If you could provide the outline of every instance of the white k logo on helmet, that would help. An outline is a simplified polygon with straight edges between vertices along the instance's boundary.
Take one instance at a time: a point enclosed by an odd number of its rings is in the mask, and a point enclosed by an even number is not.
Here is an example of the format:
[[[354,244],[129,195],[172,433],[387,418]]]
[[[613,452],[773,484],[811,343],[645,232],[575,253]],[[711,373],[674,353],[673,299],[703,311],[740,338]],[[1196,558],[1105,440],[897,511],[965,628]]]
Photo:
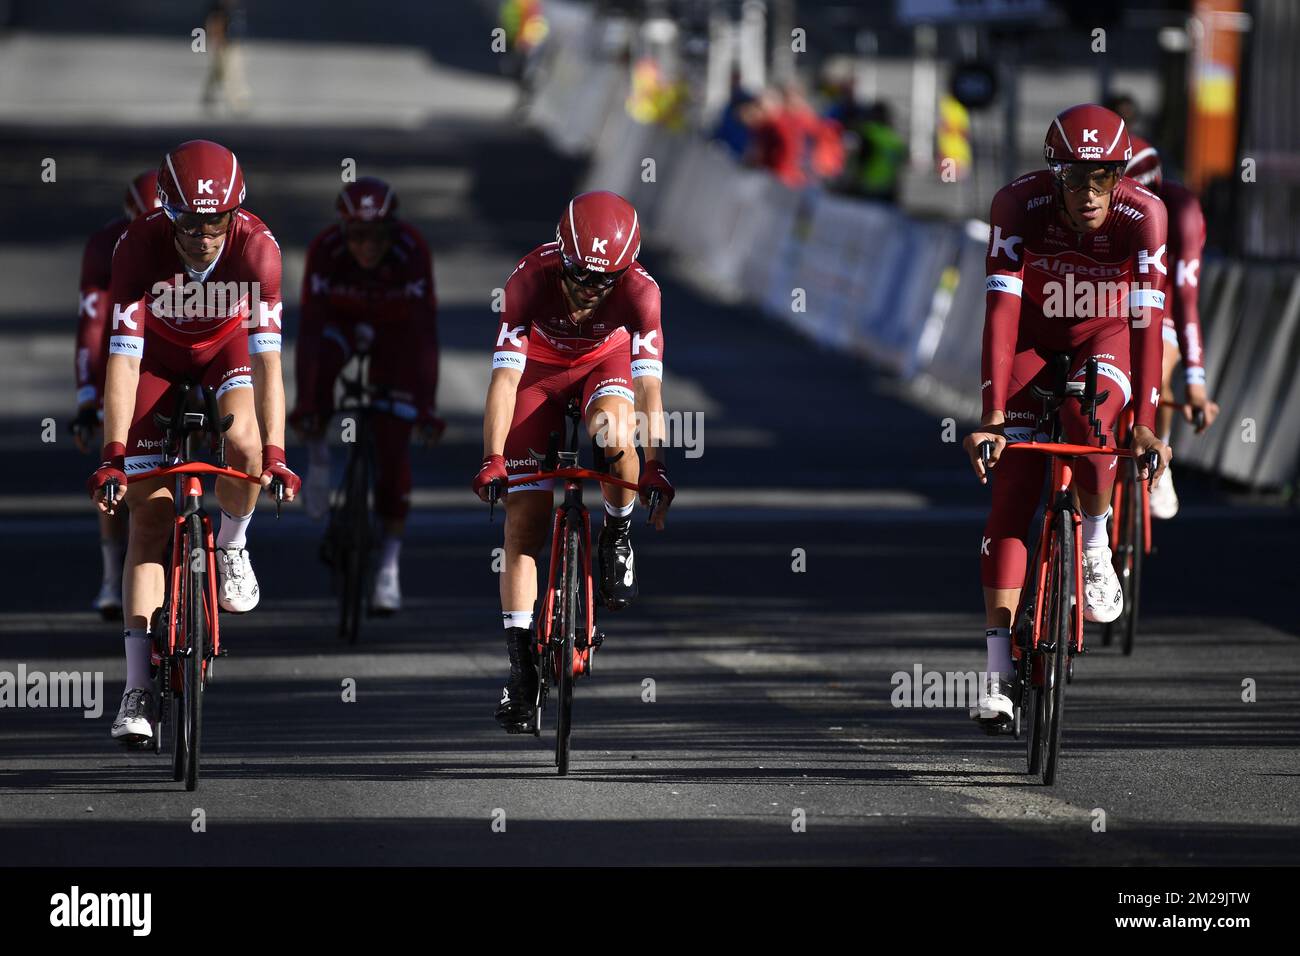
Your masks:
[[[197,179],[197,194],[201,194],[205,193],[214,195],[213,190],[214,179]]]
[[[1095,143],[1099,141],[1098,139],[1099,129],[1084,129],[1082,140],[1084,143],[1091,142]]]
[[[609,239],[592,238],[592,253],[606,254],[606,247]]]

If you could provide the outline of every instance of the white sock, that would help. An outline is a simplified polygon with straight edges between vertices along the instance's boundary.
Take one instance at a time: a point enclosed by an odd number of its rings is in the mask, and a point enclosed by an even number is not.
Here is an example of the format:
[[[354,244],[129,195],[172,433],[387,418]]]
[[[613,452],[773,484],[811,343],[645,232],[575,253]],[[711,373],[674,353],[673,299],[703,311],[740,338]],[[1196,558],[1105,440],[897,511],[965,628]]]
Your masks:
[[[1112,512],[1109,507],[1103,514],[1095,517],[1082,512],[1082,546],[1084,550],[1105,547],[1109,545],[1106,522]]]
[[[1015,670],[1010,651],[1010,629],[1003,627],[991,627],[986,629],[987,663],[987,670],[989,674],[1012,675]]]
[[[401,539],[396,537],[385,536],[382,543],[380,565],[381,571],[397,571],[400,557]]]
[[[151,650],[150,642],[145,628],[128,628],[123,631],[127,669],[126,689],[151,688],[150,676]]]
[[[110,539],[101,540],[101,550],[103,570],[103,583],[108,584],[120,584],[121,580],[123,563],[123,551],[120,543]]]
[[[216,547],[221,549],[242,548],[246,547],[246,533],[254,512],[250,511],[247,515],[240,517],[233,516],[222,509],[220,526],[216,538]]]
[[[505,629],[516,628],[522,628],[526,629],[532,626],[533,620],[533,610],[525,611],[503,611],[502,615],[503,619],[503,624]]]
[[[636,501],[635,498],[625,506],[619,507],[614,506],[607,500],[604,501],[605,512],[612,517],[621,519],[629,516],[633,512]]]

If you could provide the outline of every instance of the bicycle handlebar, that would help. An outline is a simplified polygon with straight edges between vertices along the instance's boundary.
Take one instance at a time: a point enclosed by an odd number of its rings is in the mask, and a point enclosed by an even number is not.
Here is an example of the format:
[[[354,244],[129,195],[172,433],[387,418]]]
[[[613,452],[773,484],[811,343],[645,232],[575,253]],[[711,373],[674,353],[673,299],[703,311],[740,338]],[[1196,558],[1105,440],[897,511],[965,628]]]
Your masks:
[[[1024,451],[1035,451],[1043,454],[1062,457],[1079,457],[1089,455],[1109,455],[1117,457],[1136,458],[1133,450],[1102,448],[1064,443],[1034,442],[1021,442],[1005,445],[1004,452],[1015,450]],[[1160,463],[1160,455],[1155,451],[1149,451],[1142,458],[1148,472],[1147,483],[1152,483]],[[987,470],[989,466],[994,443],[985,440],[978,445],[981,461]]]
[[[134,475],[127,475],[127,484],[152,478],[183,474],[212,475],[246,481],[260,486],[260,477],[256,477],[226,466],[218,466],[203,462],[187,462],[179,464],[162,466]],[[117,480],[113,479],[104,484],[104,494],[111,515],[120,496],[121,486]],[[284,491],[284,482],[279,478],[273,478],[269,488],[276,497],[277,517],[279,517]]]

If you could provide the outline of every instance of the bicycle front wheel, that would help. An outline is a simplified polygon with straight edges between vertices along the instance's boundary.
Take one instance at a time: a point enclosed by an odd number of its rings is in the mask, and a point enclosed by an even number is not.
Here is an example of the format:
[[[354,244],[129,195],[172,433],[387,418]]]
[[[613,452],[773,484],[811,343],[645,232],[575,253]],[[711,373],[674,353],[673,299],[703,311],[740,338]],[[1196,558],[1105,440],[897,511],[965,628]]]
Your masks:
[[[556,662],[558,700],[557,715],[556,762],[559,775],[567,774],[569,767],[573,693],[575,680],[574,667],[578,628],[582,626],[583,612],[580,593],[582,554],[580,527],[574,527],[575,522],[566,521],[560,574],[561,590],[560,598],[561,614],[559,640],[555,646],[560,659]]]
[[[364,606],[366,583],[369,567],[370,535],[368,500],[369,478],[368,458],[365,452],[364,436],[362,436],[348,463],[342,512],[338,526],[343,532],[336,544],[341,579],[339,636],[349,644],[357,644]]]
[[[1139,616],[1140,590],[1143,557],[1146,548],[1144,510],[1145,490],[1136,474],[1136,464],[1133,468],[1133,480],[1130,486],[1130,506],[1128,510],[1126,539],[1127,549],[1121,571],[1121,582],[1123,593],[1125,624],[1122,650],[1125,657],[1132,654]]]
[[[1047,634],[1053,645],[1044,660],[1043,706],[1044,710],[1042,776],[1044,784],[1053,785],[1058,765],[1062,737],[1063,709],[1067,668],[1075,636],[1074,616],[1078,611],[1075,592],[1075,546],[1073,516],[1068,510],[1058,510],[1054,518],[1054,545],[1049,574],[1051,581],[1047,602]]]
[[[209,581],[206,545],[202,516],[194,514],[187,519],[184,584],[180,618],[184,640],[184,656],[181,671],[181,694],[176,735],[183,738],[180,763],[187,792],[195,790],[198,784],[202,722],[203,672],[210,630],[209,609],[216,604],[209,601],[208,587],[215,582]]]

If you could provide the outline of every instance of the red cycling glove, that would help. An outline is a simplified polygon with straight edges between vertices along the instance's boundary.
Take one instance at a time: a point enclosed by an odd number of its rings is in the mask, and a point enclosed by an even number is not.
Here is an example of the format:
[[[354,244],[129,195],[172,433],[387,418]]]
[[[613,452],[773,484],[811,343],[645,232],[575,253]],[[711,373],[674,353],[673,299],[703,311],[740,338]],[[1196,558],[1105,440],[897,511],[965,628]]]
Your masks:
[[[638,486],[638,496],[642,505],[648,507],[648,497],[651,490],[660,492],[662,502],[665,507],[671,503],[675,495],[675,491],[666,474],[665,466],[661,461],[647,458],[641,471]]]
[[[292,500],[297,494],[301,487],[301,479],[288,467],[286,463],[284,450],[278,446],[266,445],[263,450],[262,460],[263,464],[262,478],[280,479],[284,486],[286,500]]]
[[[508,476],[503,455],[488,455],[483,461],[481,466],[472,483],[473,490],[482,500],[486,501],[486,487],[494,481],[500,481],[502,485],[501,492],[503,496],[507,492],[504,483]]]
[[[100,465],[87,481],[87,489],[91,499],[95,498],[99,491],[111,480],[116,480],[124,491],[127,484],[124,468],[124,459],[125,447],[123,443],[113,442],[105,445],[103,449],[103,459]]]

